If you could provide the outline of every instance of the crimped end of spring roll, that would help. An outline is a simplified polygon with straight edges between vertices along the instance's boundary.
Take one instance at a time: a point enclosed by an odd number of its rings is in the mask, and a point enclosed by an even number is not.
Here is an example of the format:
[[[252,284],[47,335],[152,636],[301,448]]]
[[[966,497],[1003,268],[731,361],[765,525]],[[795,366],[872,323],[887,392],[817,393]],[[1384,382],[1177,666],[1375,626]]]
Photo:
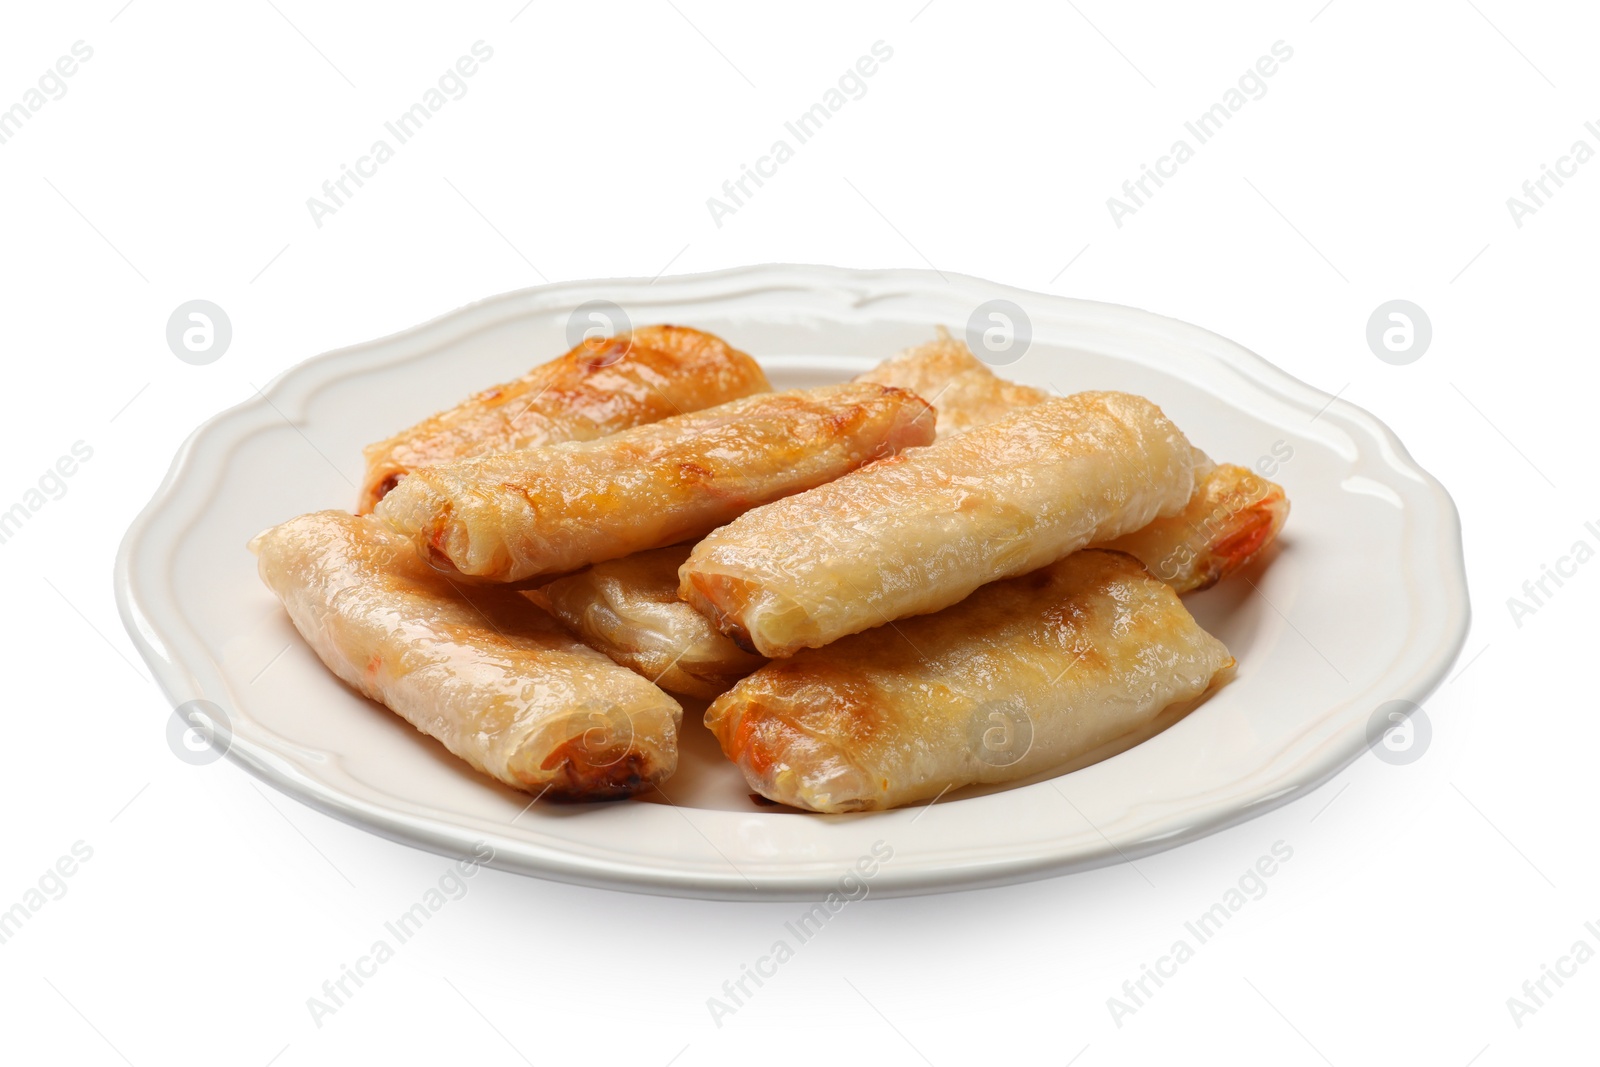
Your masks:
[[[1249,562],[1278,536],[1291,509],[1283,487],[1235,464],[1221,464],[1211,469],[1201,480],[1187,506],[1178,514],[1157,519],[1144,528],[1100,547],[1127,552],[1141,560],[1152,574],[1181,593],[1206,589]]]
[[[819,632],[805,609],[790,598],[746,578],[714,566],[706,566],[691,572],[680,570],[680,597],[741,650],[757,656],[782,655],[818,640]]]
[[[734,714],[732,729],[723,726],[724,709],[718,708],[716,721],[708,709],[706,723],[717,735],[725,753],[739,768],[753,792],[777,803],[814,812],[836,814],[885,808],[893,785],[886,777],[872,775],[852,761],[847,747],[812,733],[787,717],[793,710],[788,701],[780,699],[769,703],[753,692]],[[840,704],[839,710],[847,714],[853,706],[842,702],[833,694],[826,691],[812,694],[814,700]],[[802,719],[824,713],[815,702],[801,712]]]
[[[674,773],[678,758],[677,735],[682,716],[664,715],[658,702],[650,701],[629,706],[597,702],[569,713],[538,730],[508,758],[507,770],[524,789],[552,800],[572,802],[617,799],[648,791]]]

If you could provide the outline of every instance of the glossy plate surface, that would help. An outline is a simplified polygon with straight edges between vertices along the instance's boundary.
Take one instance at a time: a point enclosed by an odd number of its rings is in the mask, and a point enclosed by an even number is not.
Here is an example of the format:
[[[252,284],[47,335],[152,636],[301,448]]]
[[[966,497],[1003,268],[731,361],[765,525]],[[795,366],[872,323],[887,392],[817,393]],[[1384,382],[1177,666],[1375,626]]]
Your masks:
[[[116,590],[124,622],[173,704],[204,698],[224,710],[234,761],[299,800],[395,840],[458,857],[488,843],[495,866],[568,882],[705,898],[813,899],[833,888],[860,857],[893,849],[870,880],[874,895],[910,894],[1009,882],[1118,862],[1191,840],[1308,792],[1365,751],[1372,714],[1390,700],[1422,701],[1442,678],[1464,641],[1469,613],[1457,513],[1448,495],[1373,416],[1297,381],[1234,343],[1196,327],[1131,308],[1040,295],[951,274],[774,266],[675,278],[558,284],[496,297],[395,336],[314,358],[283,374],[258,397],[207,422],[189,438],[156,496],[130,528],[117,559]],[[304,511],[354,505],[363,447],[466,395],[566,351],[570,313],[589,300],[615,301],[636,323],[677,322],[711,330],[761,360],[777,388],[838,382],[947,325],[959,337],[976,307],[994,299],[1013,301],[1031,318],[1032,344],[999,374],[1062,392],[1111,387],[1150,396],[1213,458],[1259,467],[1287,488],[1293,509],[1280,546],[1215,589],[1186,598],[1200,622],[1226,643],[1240,664],[1235,681],[1155,736],[1080,770],[1010,788],[949,794],[928,809],[823,817],[758,806],[698,721],[703,706],[688,701],[681,770],[652,801],[570,806],[544,805],[477,775],[403,721],[344,687],[299,639],[244,548],[253,533]]]

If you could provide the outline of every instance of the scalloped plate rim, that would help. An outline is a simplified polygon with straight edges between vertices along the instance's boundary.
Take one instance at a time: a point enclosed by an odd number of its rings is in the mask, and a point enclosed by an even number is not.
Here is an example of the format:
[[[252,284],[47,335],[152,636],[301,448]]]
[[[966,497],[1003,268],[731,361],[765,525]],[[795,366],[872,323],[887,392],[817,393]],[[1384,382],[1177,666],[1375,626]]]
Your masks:
[[[671,277],[565,281],[517,290],[473,302],[387,336],[329,351],[287,368],[247,399],[202,422],[183,443],[151,500],[131,523],[116,554],[115,589],[119,613],[135,645],[173,705],[204,694],[197,671],[153,642],[174,646],[174,628],[187,626],[182,618],[157,619],[134,559],[144,561],[151,529],[164,517],[198,521],[204,506],[180,498],[199,466],[198,445],[234,422],[246,426],[276,398],[299,406],[332,382],[427,357],[451,339],[446,336],[423,348],[430,335],[464,336],[527,312],[563,309],[570,294],[640,290],[695,299],[728,299],[753,289],[859,290],[872,294],[853,308],[929,288],[966,288],[1087,313],[1134,316],[1178,336],[1210,341],[1203,354],[1299,409],[1323,400],[1322,416],[1371,437],[1384,471],[1412,479],[1416,494],[1435,506],[1440,530],[1432,546],[1448,581],[1439,586],[1447,630],[1425,655],[1398,653],[1383,666],[1386,674],[1405,668],[1406,679],[1388,693],[1420,704],[1440,683],[1464,645],[1470,621],[1459,515],[1446,489],[1414,461],[1394,432],[1367,411],[1304,383],[1243,346],[1203,328],[1143,309],[1031,291],[958,274],[902,269],[859,270],[811,265],[767,264]],[[809,900],[833,887],[842,872],[838,858],[754,872],[700,865],[639,867],[614,857],[587,855],[482,828],[464,836],[465,826],[401,807],[400,798],[364,797],[337,788],[242,734],[235,737],[227,757],[284,793],[335,817],[402,843],[459,858],[483,841],[496,849],[491,866],[580,885],[713,899]],[[1103,844],[940,867],[888,865],[873,883],[873,895],[894,896],[1000,885],[1121,862],[1206,836],[1307,794],[1340,772],[1366,749],[1344,730],[1330,732],[1286,764],[1281,756],[1189,812],[1158,829],[1132,834],[1113,828]],[[911,816],[904,810],[868,816],[903,827]],[[1264,777],[1288,782],[1275,789],[1245,788]],[[1325,726],[1344,705],[1338,703],[1309,723]],[[220,469],[231,452],[212,460]],[[635,805],[666,813],[670,807]],[[362,359],[388,353],[363,367]]]

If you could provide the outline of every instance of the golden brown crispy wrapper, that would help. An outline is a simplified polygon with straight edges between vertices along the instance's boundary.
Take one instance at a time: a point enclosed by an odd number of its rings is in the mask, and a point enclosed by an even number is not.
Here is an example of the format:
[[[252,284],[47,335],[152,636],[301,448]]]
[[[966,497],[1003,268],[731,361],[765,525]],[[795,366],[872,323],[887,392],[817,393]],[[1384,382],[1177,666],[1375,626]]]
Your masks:
[[[1181,592],[1205,589],[1244,565],[1277,537],[1288,515],[1289,504],[1282,487],[1239,466],[1224,463],[1206,473],[1184,511],[1154,520],[1149,526],[1105,546],[1135,554],[1157,576]],[[941,325],[936,341],[901,352],[856,379],[911,389],[935,405],[940,439],[993,421],[1021,407],[1039,403],[1051,394],[998,377]]]
[[[279,597],[296,627],[330,670],[358,691],[386,705],[476,769],[514,787],[554,799],[583,800],[626,796],[646,790],[674,773],[682,708],[661,690],[569,636],[553,618],[511,591],[492,588],[458,589],[420,560],[407,542],[368,518],[329,510],[299,517],[263,533],[251,542],[263,580]]]
[[[766,662],[764,658],[741,650],[733,641],[717,632],[706,618],[678,598],[678,570],[687,557],[690,545],[677,545],[603,562],[526,594],[546,608],[585,643],[669,691],[706,699],[714,698]]]
[[[824,813],[884,809],[936,797],[950,788],[1013,781],[1048,771],[1151,724],[1165,708],[1202,696],[1233,661],[1221,643],[1200,628],[1173,591],[1126,554],[1089,549],[1032,573],[986,585],[954,607],[850,636],[763,666],[710,705],[705,722],[757,793],[781,803]]]
[[[480,392],[461,403],[364,450],[367,466],[357,510],[366,515],[410,470],[435,463],[569,441],[590,440],[684,412],[695,411],[770,389],[764,374],[752,358],[713,335],[685,326],[643,326],[624,336],[586,342],[517,379]]]
[[[946,608],[987,582],[1037,569],[1078,549],[1134,531],[1159,517],[1181,512],[1210,463],[1152,402],[1128,393],[1096,392],[1046,400],[924,448],[915,448],[804,493],[752,510],[698,542],[680,573],[680,594],[742,646],[774,658],[889,622]]]
[[[713,700],[768,660],[743,650],[678,597],[678,570],[692,546],[678,545],[596,565],[527,594],[558,617],[581,640],[671,692]],[[1207,588],[1255,556],[1280,530],[1289,507],[1280,487],[1240,467],[1224,464],[1211,469],[1181,514],[1157,521],[1104,547],[1124,551],[1140,559],[1154,576],[1181,593]]]
[[[1020,407],[1036,404],[1050,397],[1049,392],[998,377],[959,340],[953,338],[942,325],[935,341],[905,350],[854,379],[910,389],[935,407],[937,436],[943,438],[1001,418]]]
[[[1156,519],[1145,528],[1098,546],[1130,553],[1142,561],[1155,577],[1170,584],[1180,593],[1207,589],[1248,562],[1276,538],[1286,520],[1290,506],[1282,487],[1238,465],[1220,464],[1205,475],[1187,506],[1176,515]]]
[[[927,403],[907,391],[860,383],[757,395],[706,410],[673,417],[602,438],[436,465],[416,470],[383,500],[375,514],[411,539],[430,562],[480,580],[506,582],[570,572],[589,564],[699,537],[755,506],[825,483],[876,459],[931,440],[935,429]]]

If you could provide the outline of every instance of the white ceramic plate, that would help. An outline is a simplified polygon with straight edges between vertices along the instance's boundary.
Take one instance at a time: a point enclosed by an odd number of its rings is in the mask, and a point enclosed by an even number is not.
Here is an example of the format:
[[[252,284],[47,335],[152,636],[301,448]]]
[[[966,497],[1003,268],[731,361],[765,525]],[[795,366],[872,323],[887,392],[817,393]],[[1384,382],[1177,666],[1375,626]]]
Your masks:
[[[156,496],[130,529],[117,559],[116,590],[125,624],[174,705],[201,697],[222,708],[232,735],[228,755],[256,775],[312,806],[396,840],[457,857],[490,845],[496,866],[569,882],[707,898],[814,899],[834,888],[864,856],[874,895],[908,894],[1009,882],[1117,862],[1197,838],[1314,789],[1366,749],[1371,717],[1390,700],[1423,701],[1458,654],[1469,622],[1458,518],[1450,498],[1373,416],[1298,382],[1236,344],[1198,328],[1138,310],[1030,293],[968,278],[919,272],[769,266],[687,277],[552,285],[493,298],[390,338],[321,356],[286,372],[259,397],[206,422],[185,444]],[[708,329],[758,357],[778,388],[839,381],[946,325],[960,336],[975,308],[992,298],[1016,302],[1032,321],[1032,345],[1001,374],[1062,392],[1111,387],[1150,396],[1212,457],[1248,465],[1264,460],[1294,506],[1280,545],[1239,575],[1188,601],[1201,623],[1224,640],[1239,662],[1236,679],[1187,716],[1140,744],[1073,772],[1001,790],[946,796],[931,808],[823,817],[758,806],[688,706],[682,767],[654,800],[571,806],[540,804],[477,775],[400,719],[342,686],[303,644],[258,576],[245,542],[259,530],[305,511],[353,505],[363,447],[480,387],[512,377],[566,350],[570,312],[592,299],[615,301],[639,324],[669,320]]]

